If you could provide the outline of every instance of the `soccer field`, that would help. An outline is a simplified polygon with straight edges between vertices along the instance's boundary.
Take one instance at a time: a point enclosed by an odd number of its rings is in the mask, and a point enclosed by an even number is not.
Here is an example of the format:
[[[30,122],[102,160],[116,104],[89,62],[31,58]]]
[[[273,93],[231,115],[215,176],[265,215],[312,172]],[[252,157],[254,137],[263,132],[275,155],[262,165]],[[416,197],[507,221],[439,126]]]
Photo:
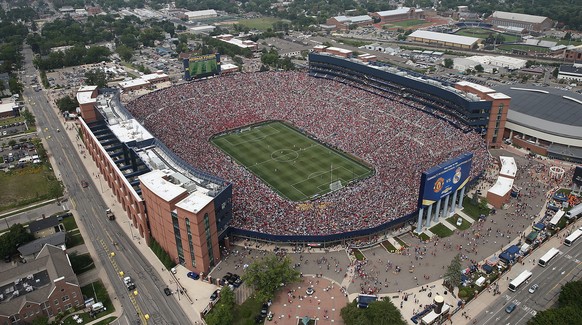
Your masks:
[[[214,144],[261,179],[282,196],[293,201],[305,201],[330,192],[330,187],[336,190],[352,181],[366,177],[372,174],[371,169],[339,152],[324,145],[310,138],[281,122],[272,122],[265,124],[243,128],[238,131],[218,136],[211,140]]]

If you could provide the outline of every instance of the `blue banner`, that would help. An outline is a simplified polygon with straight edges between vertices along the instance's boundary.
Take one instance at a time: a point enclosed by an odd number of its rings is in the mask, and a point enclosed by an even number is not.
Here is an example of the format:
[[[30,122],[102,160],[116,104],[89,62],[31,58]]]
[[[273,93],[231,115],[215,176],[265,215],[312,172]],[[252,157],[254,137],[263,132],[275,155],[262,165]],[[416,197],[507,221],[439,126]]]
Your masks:
[[[445,162],[430,169],[422,174],[419,195],[418,207],[421,208],[428,206],[436,202],[446,196],[465,186],[469,179],[471,169],[473,153],[467,153]]]

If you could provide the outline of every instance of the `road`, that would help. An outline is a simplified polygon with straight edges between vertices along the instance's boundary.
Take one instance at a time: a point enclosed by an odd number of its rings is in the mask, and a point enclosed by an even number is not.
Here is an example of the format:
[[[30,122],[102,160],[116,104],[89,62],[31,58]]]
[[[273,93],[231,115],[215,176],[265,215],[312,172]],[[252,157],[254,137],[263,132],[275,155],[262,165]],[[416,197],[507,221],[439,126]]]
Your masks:
[[[90,180],[91,176],[84,167],[81,156],[76,152],[77,148],[66,133],[58,115],[50,105],[44,91],[36,92],[28,86],[23,93],[27,103],[35,115],[39,135],[42,139],[50,156],[54,157],[53,166],[58,170],[69,197],[69,203],[77,211],[76,220],[82,223],[87,233],[84,238],[87,245],[89,240],[98,255],[93,257],[97,265],[101,265],[115,292],[110,292],[110,296],[119,300],[124,308],[120,323],[134,324],[143,322],[145,313],[149,315],[148,324],[189,324],[190,320],[173,297],[166,297],[162,291],[165,285],[145,257],[124,233],[116,222],[111,222],[105,218],[106,205],[97,188],[93,186],[82,188],[80,184],[82,180]],[[119,270],[133,277],[137,287],[138,295],[132,298],[118,275]],[[23,53],[25,60],[25,75],[37,75],[32,63],[33,54],[29,47],[25,47]],[[111,257],[108,252],[115,252],[115,256]]]
[[[498,324],[511,325],[526,324],[528,320],[535,316],[538,311],[544,310],[554,306],[558,298],[560,292],[561,286],[570,281],[580,279],[582,274],[581,261],[581,256],[582,240],[579,240],[569,247],[563,245],[556,247],[560,250],[560,254],[550,261],[549,265],[545,267],[535,266],[530,265],[525,267],[519,265],[514,267],[521,267],[529,270],[533,273],[532,277],[515,292],[507,291],[498,298],[473,319],[478,321],[473,324]],[[512,302],[518,306],[510,315],[505,310],[506,306]],[[528,292],[529,288],[534,284],[538,284],[539,288],[532,294]],[[551,248],[543,246],[543,253],[547,252]]]

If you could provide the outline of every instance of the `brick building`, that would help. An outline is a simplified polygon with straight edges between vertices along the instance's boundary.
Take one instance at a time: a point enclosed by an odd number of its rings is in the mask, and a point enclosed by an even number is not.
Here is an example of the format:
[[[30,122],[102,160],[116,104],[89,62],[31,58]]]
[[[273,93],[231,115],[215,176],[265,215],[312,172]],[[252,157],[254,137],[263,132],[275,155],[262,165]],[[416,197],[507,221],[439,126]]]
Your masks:
[[[372,18],[380,19],[381,23],[390,23],[397,22],[414,19],[423,19],[425,18],[423,10],[414,8],[406,7],[402,7],[397,9],[377,12],[371,14]]]
[[[85,305],[77,277],[73,271],[67,254],[60,248],[46,244],[34,259],[24,264],[19,264],[8,271],[0,273],[0,324],[19,324],[30,323],[33,319],[42,316],[52,317],[68,309]]]

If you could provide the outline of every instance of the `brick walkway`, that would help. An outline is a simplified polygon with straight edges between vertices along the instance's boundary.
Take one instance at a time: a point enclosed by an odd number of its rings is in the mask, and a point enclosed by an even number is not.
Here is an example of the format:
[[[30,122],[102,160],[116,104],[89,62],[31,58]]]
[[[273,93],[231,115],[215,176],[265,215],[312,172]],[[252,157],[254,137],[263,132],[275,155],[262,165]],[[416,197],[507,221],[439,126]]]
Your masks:
[[[344,324],[340,314],[341,309],[348,304],[348,299],[341,291],[340,285],[325,278],[316,278],[310,274],[303,277],[301,282],[285,286],[276,297],[270,309],[274,315],[272,324],[281,325],[297,325],[300,319],[306,316],[316,319],[318,324]],[[313,287],[314,293],[310,296],[306,294],[307,287]]]

